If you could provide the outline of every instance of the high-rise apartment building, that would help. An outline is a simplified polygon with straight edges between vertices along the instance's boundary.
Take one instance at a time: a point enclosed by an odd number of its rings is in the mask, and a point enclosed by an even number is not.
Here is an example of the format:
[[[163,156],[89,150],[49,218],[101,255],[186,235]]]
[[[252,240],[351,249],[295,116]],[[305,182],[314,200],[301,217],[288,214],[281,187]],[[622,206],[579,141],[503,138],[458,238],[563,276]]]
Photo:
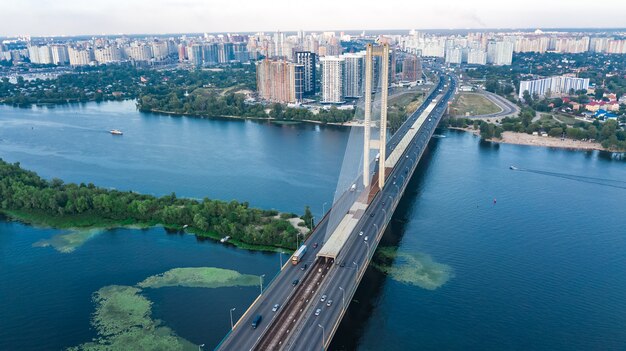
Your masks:
[[[164,60],[169,54],[169,50],[168,43],[165,41],[159,41],[151,43],[151,49],[153,58],[158,61]]]
[[[457,64],[461,64],[462,60],[462,52],[461,48],[457,47],[450,47],[446,49],[445,57],[445,61],[446,63]]]
[[[273,49],[272,56],[278,58],[282,58],[284,55],[283,51],[284,45],[284,33],[277,31],[274,35],[272,45],[273,43]]]
[[[199,44],[194,44],[192,45],[187,47],[187,53],[189,62],[193,64],[194,65],[199,66],[203,64],[203,45]]]
[[[52,63],[58,65],[64,65],[69,63],[69,59],[68,48],[66,45],[51,45],[50,48],[52,56]]]
[[[524,37],[520,38],[515,38],[514,51],[517,52],[527,52],[544,53],[548,50],[549,42],[549,38],[545,37]]]
[[[540,97],[549,97],[555,95],[568,94],[572,91],[585,90],[589,88],[589,78],[580,78],[565,76],[557,76],[555,77],[550,77],[541,79],[522,81],[520,81],[519,93],[518,97],[522,99],[525,91],[528,91],[531,96],[536,94]]]
[[[364,90],[365,58],[365,52],[360,52],[358,53],[353,53],[345,54],[341,56],[344,60],[343,67],[343,81],[342,86],[344,98],[353,99],[357,99],[363,96]]]
[[[626,39],[618,39],[603,37],[599,38],[592,38],[590,42],[590,46],[589,50],[593,52],[599,53],[620,54],[626,54]]]
[[[202,45],[202,49],[201,62],[196,64],[198,65],[202,64],[209,65],[214,65],[220,62],[220,53],[224,54],[224,49],[219,47],[218,43],[207,43]]]
[[[185,44],[184,43],[180,43],[177,48],[178,52],[178,58],[179,62],[184,62],[187,58],[187,49]]]
[[[31,63],[39,64],[40,63],[39,54],[39,47],[37,46],[29,46],[28,49],[28,53],[29,59]]]
[[[53,63],[51,51],[49,46],[44,45],[42,46],[29,46],[28,49],[29,54],[29,58],[32,63],[39,64],[51,64]]]
[[[89,65],[93,61],[92,57],[92,53],[90,49],[85,49],[69,47],[68,49],[68,53],[70,65],[74,66],[78,66]]]
[[[99,48],[94,51],[95,60],[99,63],[103,64],[115,62],[120,62],[122,59],[122,55],[120,49],[116,46],[107,46],[109,47]]]
[[[273,60],[265,59],[257,63],[256,69],[257,79],[257,91],[260,98],[267,101],[282,103],[298,103],[302,102],[304,85],[304,66],[297,64],[281,60]]]
[[[482,49],[469,49],[467,53],[467,64],[485,65],[487,62],[487,53]]]
[[[151,46],[140,43],[137,43],[125,48],[126,54],[131,60],[138,61],[148,61],[152,59],[152,51]]]
[[[321,58],[320,59],[322,70],[322,103],[339,103],[343,102],[342,96],[343,88],[343,68],[344,58],[335,56],[326,56]]]
[[[246,62],[250,60],[250,55],[245,42],[239,42],[237,43],[233,43],[233,48],[234,60],[238,62]]]
[[[221,63],[227,63],[233,60],[234,60],[234,54],[233,43],[220,43],[218,46],[218,62]]]
[[[554,51],[561,53],[583,53],[588,51],[590,47],[590,38],[588,37],[577,38],[576,36],[572,38],[556,38],[555,44]]]
[[[422,73],[421,59],[413,54],[406,54],[402,62],[402,70],[401,79],[404,81],[414,82],[421,79]]]
[[[313,96],[316,92],[316,68],[317,56],[315,53],[308,51],[297,51],[295,54],[295,62],[303,66],[304,68],[304,94],[307,96]]]
[[[487,62],[496,65],[511,65],[512,61],[512,57],[514,45],[509,41],[500,41],[496,42],[489,42],[487,48]]]

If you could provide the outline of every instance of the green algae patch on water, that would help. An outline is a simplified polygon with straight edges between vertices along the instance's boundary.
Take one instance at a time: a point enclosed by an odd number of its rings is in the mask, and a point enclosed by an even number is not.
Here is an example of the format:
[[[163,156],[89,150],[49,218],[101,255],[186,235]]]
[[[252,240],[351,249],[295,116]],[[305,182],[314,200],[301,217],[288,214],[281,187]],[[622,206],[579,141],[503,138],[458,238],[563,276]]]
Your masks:
[[[71,253],[90,240],[104,232],[103,229],[96,228],[92,229],[75,229],[67,233],[54,235],[52,238],[38,241],[32,245],[34,247],[46,247],[51,246],[56,250],[62,253]]]
[[[420,287],[429,290],[435,290],[443,285],[454,276],[452,268],[448,265],[440,263],[434,261],[431,256],[423,253],[408,253],[398,252],[396,247],[382,247],[377,250],[376,259],[372,262],[372,266],[399,282]]]
[[[160,274],[149,277],[137,285],[142,288],[156,288],[177,286],[184,287],[213,288],[241,286],[256,286],[259,282],[259,277],[254,275],[246,275],[233,270],[224,269],[212,267],[192,267],[190,268],[175,268]]]
[[[92,318],[91,323],[98,333],[98,338],[93,341],[68,349],[72,351],[87,350],[99,351],[110,350],[195,350],[197,346],[179,337],[169,328],[160,325],[160,321],[151,319],[151,310],[152,302],[140,294],[141,289],[134,287],[114,285],[104,287],[94,293],[93,300],[97,306]]]

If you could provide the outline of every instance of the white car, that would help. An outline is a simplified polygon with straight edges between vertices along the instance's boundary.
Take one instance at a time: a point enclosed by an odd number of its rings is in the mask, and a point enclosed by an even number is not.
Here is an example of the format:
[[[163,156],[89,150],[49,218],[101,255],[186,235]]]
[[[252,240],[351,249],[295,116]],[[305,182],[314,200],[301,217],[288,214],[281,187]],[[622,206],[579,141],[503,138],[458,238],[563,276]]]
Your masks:
[[[318,308],[315,312],[315,316],[319,316],[321,312],[321,309]]]
[[[364,241],[368,241],[368,237],[366,236],[364,239]]]
[[[323,302],[326,300],[327,296],[327,295],[324,294],[324,296],[323,294],[320,301]]]
[[[365,233],[363,231],[360,231],[359,236],[361,236]]]
[[[328,300],[327,305],[326,303],[327,307],[330,307],[332,305],[333,301],[334,300]]]
[[[272,309],[273,312],[276,312],[279,308],[279,304],[275,304]]]

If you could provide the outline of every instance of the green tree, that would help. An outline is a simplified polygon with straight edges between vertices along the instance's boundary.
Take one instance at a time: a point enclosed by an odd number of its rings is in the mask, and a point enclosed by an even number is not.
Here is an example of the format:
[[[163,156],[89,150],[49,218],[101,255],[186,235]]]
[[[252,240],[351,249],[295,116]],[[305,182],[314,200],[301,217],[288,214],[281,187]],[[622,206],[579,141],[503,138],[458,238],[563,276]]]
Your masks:
[[[485,140],[493,138],[495,133],[495,129],[494,125],[486,122],[481,121],[480,126],[480,134],[481,138]]]
[[[601,100],[605,92],[605,90],[600,88],[596,88],[594,95],[594,98],[597,100]]]
[[[527,104],[532,105],[533,101],[532,97],[528,90],[525,90],[523,93],[523,99]]]
[[[309,205],[305,206],[305,210],[304,215],[300,218],[304,221],[306,226],[310,229],[312,229],[312,225],[313,216],[311,212]]]

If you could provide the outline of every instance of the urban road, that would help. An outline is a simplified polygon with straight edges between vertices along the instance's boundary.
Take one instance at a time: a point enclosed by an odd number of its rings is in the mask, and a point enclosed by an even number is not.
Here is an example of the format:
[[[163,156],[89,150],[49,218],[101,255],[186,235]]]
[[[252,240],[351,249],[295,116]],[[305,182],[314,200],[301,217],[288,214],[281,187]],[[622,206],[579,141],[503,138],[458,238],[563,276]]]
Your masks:
[[[328,229],[333,229],[337,223],[331,223],[329,212],[346,213],[361,192],[346,190],[337,200],[331,209],[318,224],[305,242],[309,248],[299,265],[285,264],[280,272],[240,318],[233,328],[216,348],[216,350],[309,350],[319,348],[327,349],[364,272],[418,162],[456,89],[456,80],[442,75],[439,82],[422,104],[403,124],[387,143],[388,156],[432,101],[438,101],[396,165],[388,176],[386,184],[372,201],[346,243],[336,262],[315,259]],[[252,321],[258,315],[264,317],[257,328],[251,328]],[[276,313],[271,310],[276,303],[280,306]],[[321,295],[327,295],[326,301],[322,302]],[[327,306],[328,300],[333,300],[332,306]],[[293,283],[297,278],[299,282],[294,287]],[[322,311],[315,316],[317,308]],[[319,243],[315,249],[313,243]],[[307,269],[302,269],[306,263]]]

